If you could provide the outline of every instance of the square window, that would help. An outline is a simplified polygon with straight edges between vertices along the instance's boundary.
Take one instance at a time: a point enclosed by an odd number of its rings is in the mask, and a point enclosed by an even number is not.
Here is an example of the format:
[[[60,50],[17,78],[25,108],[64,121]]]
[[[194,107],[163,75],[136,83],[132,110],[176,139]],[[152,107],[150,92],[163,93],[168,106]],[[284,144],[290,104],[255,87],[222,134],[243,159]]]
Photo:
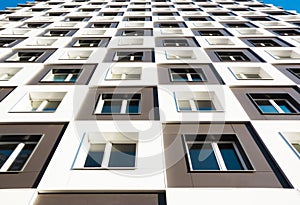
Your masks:
[[[47,30],[43,35],[43,36],[50,37],[62,37],[67,36],[71,36],[78,30],[60,30],[57,29],[53,30]]]
[[[27,51],[23,50],[25,51],[19,51],[12,55],[6,59],[5,58],[5,62],[35,62],[40,61],[42,57],[46,55],[46,52],[44,51]]]
[[[235,23],[231,22],[233,23],[223,23],[224,26],[230,28],[252,28],[256,27],[256,26],[250,23]]]
[[[4,68],[6,67],[0,67],[0,81],[8,81],[22,69],[23,68],[14,67],[10,67]]]
[[[119,36],[152,36],[152,29],[122,29],[118,30],[116,35]]]
[[[119,52],[116,52],[113,60],[115,61],[122,62],[127,62],[138,61],[142,61],[144,53],[142,52],[135,52],[131,51],[133,52],[121,51],[117,51]]]
[[[243,52],[239,52],[238,51],[234,52],[215,52],[215,53],[220,60],[220,61],[229,62],[246,62],[244,61],[248,62],[251,61]]]
[[[22,113],[26,112],[39,113],[53,113],[56,111],[64,97],[66,93],[67,92],[31,92],[25,96],[8,112],[13,113]]]
[[[184,69],[180,68],[170,68],[169,71],[171,77],[171,81],[176,82],[201,82],[206,81],[206,79],[202,70],[203,69],[198,69],[188,68]]]
[[[106,47],[109,42],[109,39],[107,38],[80,38],[75,40],[71,43],[72,47]]]
[[[1,135],[0,138],[0,172],[11,172],[11,171],[15,172],[22,171],[22,170],[26,163],[27,162],[34,151],[38,143],[42,137],[42,135]]]
[[[107,74],[106,79],[107,80],[140,80],[142,71],[142,68],[140,67],[127,67],[115,66],[111,68],[110,68]]]
[[[211,29],[213,30],[192,30],[195,35],[200,36],[231,36],[231,35],[227,30],[219,29],[221,30],[217,30]]]
[[[288,94],[249,94],[250,98],[254,101],[255,105],[257,106],[261,113],[266,114],[299,114],[299,104]]]
[[[236,78],[236,79],[241,80],[259,80],[272,79],[272,77],[261,67],[242,67],[232,66],[228,68],[230,69],[230,70]]]
[[[181,22],[177,23],[171,22],[162,22],[164,23],[160,22],[156,22],[158,23],[154,23],[154,27],[159,28],[186,28],[188,27],[184,24],[186,23]]]
[[[41,82],[45,82],[62,83],[72,83],[76,82],[79,76],[82,71],[82,69],[52,69],[42,78]]]
[[[140,108],[141,94],[121,94],[115,93],[117,94],[104,94],[100,95],[94,114],[139,114],[140,112]]]
[[[164,39],[163,42],[163,46],[166,47],[185,47],[189,46],[188,40],[184,39]]]
[[[1,38],[0,41],[0,47],[5,48],[11,47],[15,45],[21,41],[22,39],[6,38]]]
[[[243,38],[242,40],[247,44],[250,46],[259,47],[294,47],[280,39],[276,38]]]
[[[299,36],[300,34],[300,30],[298,29],[282,29],[278,30],[270,30],[276,34],[280,35],[281,36]]]
[[[190,169],[192,171],[242,171],[253,170],[253,169],[242,148],[235,135],[223,135],[219,136],[213,135],[185,135],[184,138]]]
[[[184,111],[201,112],[222,111],[222,107],[215,93],[216,92],[211,92],[204,91],[200,92],[194,92],[190,93],[178,92],[174,93],[177,105],[177,111],[180,112]]]
[[[105,23],[100,23],[96,22],[98,23],[92,23],[87,26],[87,28],[115,28],[119,25],[118,24],[117,22],[109,23],[111,22]]]

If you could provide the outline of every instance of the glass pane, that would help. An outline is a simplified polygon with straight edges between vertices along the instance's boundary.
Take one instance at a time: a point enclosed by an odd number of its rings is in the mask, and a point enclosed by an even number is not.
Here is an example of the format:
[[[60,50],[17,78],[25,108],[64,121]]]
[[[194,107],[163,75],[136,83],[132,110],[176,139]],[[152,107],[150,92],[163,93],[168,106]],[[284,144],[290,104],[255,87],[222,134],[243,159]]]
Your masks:
[[[36,145],[37,144],[26,144],[17,157],[12,164],[9,169],[9,171],[18,171],[22,170],[23,167],[29,158],[33,151]]]
[[[121,79],[122,78],[122,74],[112,74],[112,77],[110,78],[115,79]]]
[[[207,100],[196,100],[195,103],[198,111],[199,110],[203,111],[208,110],[208,111],[211,110],[215,110],[215,108],[212,102],[213,101]]]
[[[112,147],[109,163],[109,167],[134,167],[135,165],[136,146],[136,144],[113,144]]]
[[[211,144],[189,144],[188,147],[193,170],[220,170],[220,169],[218,165],[217,160],[213,151]]]
[[[180,100],[178,101],[179,109],[180,111],[191,110],[191,108],[189,100]]]
[[[191,74],[191,77],[193,81],[203,81],[203,80],[200,74]]]
[[[292,146],[296,149],[299,154],[300,154],[300,144],[298,143],[292,143]]]
[[[188,81],[188,79],[186,73],[181,73],[183,74],[177,73],[172,73],[172,77],[173,81],[185,81],[183,82]]]
[[[64,82],[65,78],[66,80],[67,74],[54,74],[53,79],[53,81],[58,82]]]
[[[258,99],[256,102],[260,109],[263,113],[278,113],[278,112],[272,104],[267,100],[262,100],[258,101]]]
[[[126,79],[138,79],[136,80],[140,79],[140,74],[127,74],[126,77]]]
[[[244,170],[244,168],[243,168],[239,158],[238,157],[235,149],[232,143],[219,143],[218,146],[220,150],[222,156],[227,169],[228,170]]]
[[[60,103],[60,101],[49,101],[43,110],[43,112],[52,112],[56,111],[56,110]]]
[[[17,144],[1,144],[0,147],[0,168],[1,168],[12,153],[15,149],[17,146]]]
[[[243,74],[249,79],[261,79],[261,76],[258,74]]]
[[[101,167],[104,154],[105,146],[105,144],[91,144],[87,157],[85,162],[84,167]]]
[[[76,81],[78,77],[78,75],[73,74],[72,78],[68,81],[71,82],[76,82]]]
[[[108,113],[120,113],[121,111],[122,101],[118,101],[114,100],[116,101],[105,100],[104,103],[101,113],[105,114]]]
[[[126,113],[132,114],[137,113],[139,113],[139,100],[128,100],[127,104]]]
[[[283,113],[296,113],[296,112],[287,101],[283,100],[277,100],[275,101],[278,106],[285,112]]]

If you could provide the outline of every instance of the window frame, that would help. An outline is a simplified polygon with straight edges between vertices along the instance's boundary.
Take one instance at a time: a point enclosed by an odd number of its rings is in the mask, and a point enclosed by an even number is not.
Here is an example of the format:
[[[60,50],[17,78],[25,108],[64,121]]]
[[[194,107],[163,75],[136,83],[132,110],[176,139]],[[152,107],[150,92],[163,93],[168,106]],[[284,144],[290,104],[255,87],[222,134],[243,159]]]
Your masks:
[[[96,102],[95,106],[93,110],[93,115],[141,115],[142,113],[142,92],[134,93],[109,93],[103,92],[105,93],[100,93]],[[102,113],[104,107],[105,99],[102,98],[105,94],[112,95],[112,97],[110,100],[106,100],[112,102],[112,101],[121,102],[120,107],[120,112],[114,112],[106,113]],[[113,96],[116,95],[129,95],[130,97],[134,97],[134,95],[139,95],[139,99],[134,101],[138,101],[138,112],[134,113],[127,112],[127,108],[129,108],[130,104],[129,104],[132,99],[133,98],[127,98],[125,99],[121,98],[117,99],[119,98],[114,99]]]
[[[250,99],[251,101],[259,112],[260,114],[265,115],[299,115],[300,113],[300,109],[296,107],[300,107],[300,106],[296,100],[288,93],[247,93],[247,95]],[[265,101],[269,103],[277,112],[267,113],[262,110],[259,105],[256,101]],[[288,106],[294,110],[295,112],[288,113],[284,112],[276,102],[277,100],[286,102]],[[253,95],[265,96],[270,95],[275,97],[268,97],[262,98],[260,97],[256,99]],[[279,95],[283,95],[283,97],[276,97]]]
[[[29,136],[27,135],[33,136],[39,136],[39,140],[37,141],[36,141],[34,149],[32,151],[20,170],[16,170],[10,171],[8,170],[10,167],[14,162],[25,146],[27,144],[20,142],[19,142],[17,146],[6,160],[0,169],[0,174],[7,173],[16,173],[23,172],[26,166],[29,162],[31,158],[35,153],[35,152],[38,148],[45,135],[43,134],[27,134],[26,132],[26,135],[18,134],[16,135],[19,136]],[[7,140],[7,141],[4,142],[0,141],[0,145],[5,144],[12,144],[11,142]],[[5,164],[7,167],[6,162],[8,165],[7,161],[11,162],[9,164],[10,166],[5,169],[7,170],[2,170]],[[3,136],[16,136],[15,134],[1,134],[1,138]],[[17,144],[18,143],[13,143],[13,144]],[[12,160],[14,161],[11,161]]]
[[[182,134],[181,136],[185,152],[186,160],[189,171],[190,172],[197,172],[201,173],[206,172],[227,172],[225,173],[232,172],[243,172],[241,173],[250,172],[255,172],[255,169],[252,164],[248,155],[242,145],[238,139],[238,135],[235,133],[233,134]],[[198,144],[210,144],[212,148],[213,153],[216,159],[217,165],[218,163],[219,170],[208,170],[194,169],[192,164],[192,160],[189,152],[189,148],[188,145],[191,144],[193,145]],[[228,170],[226,166],[225,162],[218,146],[218,144],[232,144],[235,152],[240,163],[243,168],[242,170]],[[186,138],[190,136],[196,138],[199,136],[202,138],[205,137],[205,138],[204,140],[195,140],[190,142]],[[221,139],[226,137],[228,136],[232,139],[227,140]],[[208,141],[206,138],[208,137],[214,138]],[[215,138],[219,138],[218,140],[214,140],[214,139]]]
[[[172,67],[168,68],[169,78],[170,76],[170,82],[175,82],[173,83],[180,82],[187,82],[192,83],[207,82],[207,79],[202,68],[170,68]],[[191,74],[198,74],[202,80],[200,81],[194,81],[192,77],[193,76],[188,76],[189,72],[183,74],[186,74],[187,76],[188,81],[178,81],[174,80],[172,73],[172,70],[176,70],[179,69],[184,69],[193,70],[196,72]]]

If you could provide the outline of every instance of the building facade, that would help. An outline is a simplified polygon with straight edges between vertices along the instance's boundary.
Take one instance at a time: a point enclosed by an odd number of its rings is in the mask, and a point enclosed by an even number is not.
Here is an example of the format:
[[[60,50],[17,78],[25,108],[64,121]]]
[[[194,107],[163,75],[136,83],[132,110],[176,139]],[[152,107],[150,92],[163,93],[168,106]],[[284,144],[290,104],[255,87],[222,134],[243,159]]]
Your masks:
[[[25,205],[97,205],[101,204],[118,205],[174,205],[223,204],[228,205],[249,204],[300,204],[300,26],[300,14],[254,0],[38,0],[0,11],[0,204]]]

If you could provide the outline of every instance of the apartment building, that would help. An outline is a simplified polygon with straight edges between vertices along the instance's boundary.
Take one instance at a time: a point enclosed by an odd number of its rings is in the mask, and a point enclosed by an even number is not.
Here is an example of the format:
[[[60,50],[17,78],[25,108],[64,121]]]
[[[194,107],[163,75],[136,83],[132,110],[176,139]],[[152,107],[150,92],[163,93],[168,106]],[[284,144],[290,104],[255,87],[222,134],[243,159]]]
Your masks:
[[[227,205],[280,204],[296,205],[300,204],[300,24],[300,14],[254,0],[37,0],[0,11],[0,204],[25,205],[133,205],[174,205],[223,204]]]

